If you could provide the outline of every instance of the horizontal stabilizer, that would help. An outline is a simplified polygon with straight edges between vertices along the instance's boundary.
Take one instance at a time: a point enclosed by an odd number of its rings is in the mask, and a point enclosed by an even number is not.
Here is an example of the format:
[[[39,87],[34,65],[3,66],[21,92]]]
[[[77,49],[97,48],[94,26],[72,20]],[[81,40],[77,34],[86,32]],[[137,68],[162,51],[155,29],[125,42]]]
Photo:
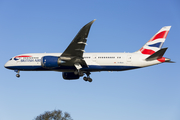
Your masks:
[[[159,50],[147,58],[146,57],[146,61],[157,60],[157,59],[162,57],[168,48],[163,48]]]

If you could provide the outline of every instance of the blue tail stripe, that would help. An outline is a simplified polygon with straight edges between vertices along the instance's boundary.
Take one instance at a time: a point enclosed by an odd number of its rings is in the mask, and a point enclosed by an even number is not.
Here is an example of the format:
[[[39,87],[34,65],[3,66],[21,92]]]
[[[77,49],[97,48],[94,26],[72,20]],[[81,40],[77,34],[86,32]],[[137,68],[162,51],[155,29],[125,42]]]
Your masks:
[[[159,42],[151,45],[147,45],[151,47],[155,47],[159,48],[162,42]]]

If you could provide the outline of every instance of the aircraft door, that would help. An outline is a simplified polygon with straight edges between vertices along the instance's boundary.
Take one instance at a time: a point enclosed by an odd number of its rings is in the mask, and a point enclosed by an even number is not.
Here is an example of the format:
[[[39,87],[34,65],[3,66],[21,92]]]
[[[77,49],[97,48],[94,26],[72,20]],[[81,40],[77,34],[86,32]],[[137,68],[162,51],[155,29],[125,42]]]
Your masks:
[[[128,55],[126,61],[127,59],[127,64],[130,65],[132,65],[132,55]]]
[[[132,61],[132,57],[133,56],[129,55],[127,57],[127,62],[131,62]]]
[[[98,55],[93,55],[92,57],[92,61],[95,62],[96,62],[97,56]]]

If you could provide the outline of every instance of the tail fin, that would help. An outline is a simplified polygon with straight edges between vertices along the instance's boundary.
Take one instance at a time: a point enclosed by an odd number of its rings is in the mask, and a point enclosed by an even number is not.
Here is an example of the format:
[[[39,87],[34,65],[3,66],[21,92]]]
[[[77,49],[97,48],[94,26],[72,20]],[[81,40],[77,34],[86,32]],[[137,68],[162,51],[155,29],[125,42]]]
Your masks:
[[[136,52],[139,53],[147,55],[151,55],[160,50],[163,44],[164,43],[168,33],[171,27],[172,26],[167,26],[163,27],[149,40],[141,49]]]

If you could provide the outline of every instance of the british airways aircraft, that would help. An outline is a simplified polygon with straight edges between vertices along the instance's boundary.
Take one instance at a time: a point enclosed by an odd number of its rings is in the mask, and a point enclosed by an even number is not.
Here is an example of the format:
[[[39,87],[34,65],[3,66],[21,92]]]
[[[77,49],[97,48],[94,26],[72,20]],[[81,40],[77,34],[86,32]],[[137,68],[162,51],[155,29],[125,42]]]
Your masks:
[[[119,71],[130,70],[145,67],[162,63],[167,62],[172,62],[170,59],[163,57],[164,53],[166,52],[167,48],[161,48],[166,38],[171,26],[166,26],[161,28],[143,47],[137,51],[132,53],[83,53],[86,45],[87,39],[89,32],[91,26],[95,20],[93,20],[84,26],[78,33],[63,53],[43,53],[23,54],[13,57],[5,64],[5,68],[13,70],[17,73],[16,76],[20,78],[19,71],[55,71],[62,72],[62,75],[65,80],[71,80],[78,79],[83,76],[86,75],[83,79],[86,81],[92,82],[92,79],[90,77],[91,72],[110,71]]]

